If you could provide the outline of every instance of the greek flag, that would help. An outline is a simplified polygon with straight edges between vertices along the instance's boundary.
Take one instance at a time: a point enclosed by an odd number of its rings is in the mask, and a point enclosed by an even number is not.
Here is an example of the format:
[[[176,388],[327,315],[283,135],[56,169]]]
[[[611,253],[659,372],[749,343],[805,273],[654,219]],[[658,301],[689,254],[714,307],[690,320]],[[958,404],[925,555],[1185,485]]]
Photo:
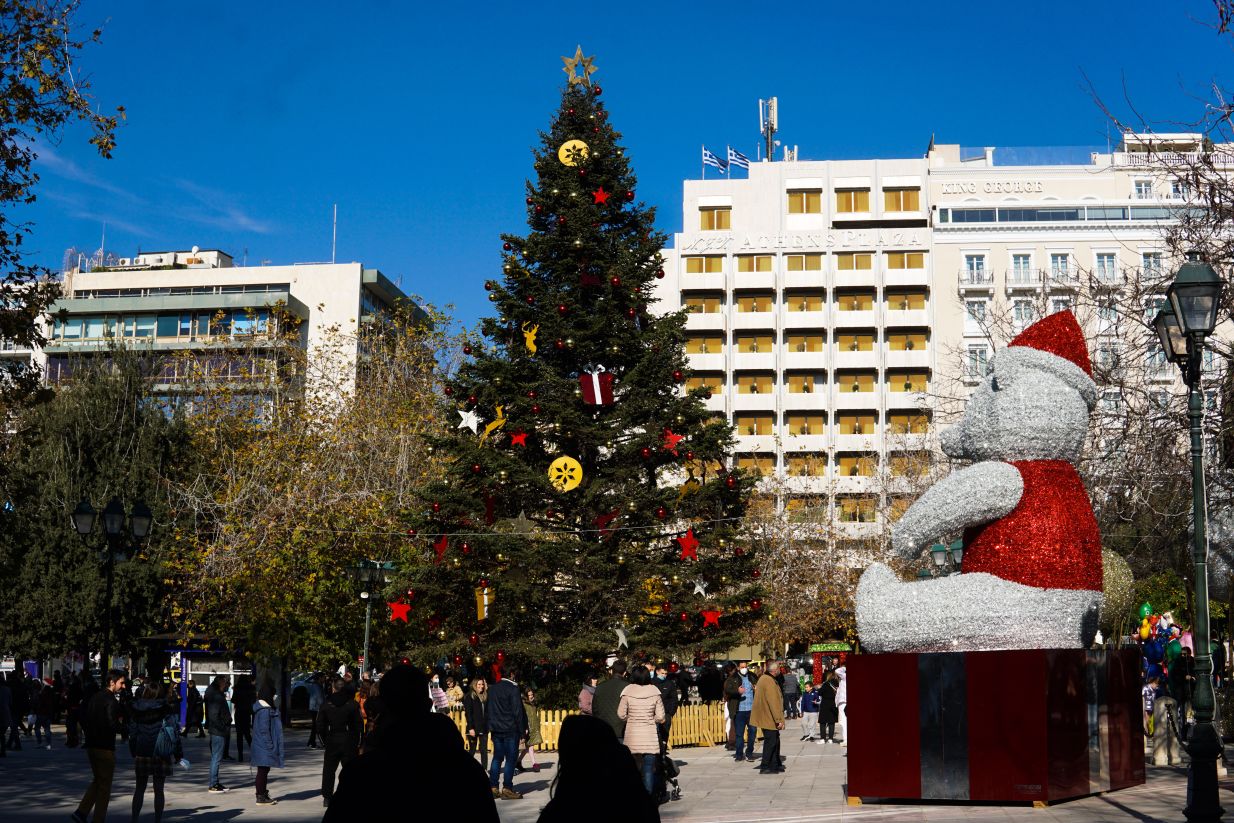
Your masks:
[[[749,160],[745,155],[731,148],[731,146],[727,148],[727,157],[728,163],[734,167],[743,168],[749,171]]]
[[[727,170],[727,163],[719,158],[719,157],[704,147],[702,149],[702,162],[704,166],[711,166],[718,169],[723,173]]]

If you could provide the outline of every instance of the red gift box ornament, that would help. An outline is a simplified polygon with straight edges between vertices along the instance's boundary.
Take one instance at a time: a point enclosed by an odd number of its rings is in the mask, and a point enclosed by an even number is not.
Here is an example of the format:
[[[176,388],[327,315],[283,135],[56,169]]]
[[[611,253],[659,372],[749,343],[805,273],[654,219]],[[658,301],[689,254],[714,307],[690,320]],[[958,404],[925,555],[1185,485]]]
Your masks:
[[[613,390],[615,379],[614,375],[606,371],[604,365],[598,365],[593,369],[582,373],[579,377],[580,386],[585,404],[599,406],[614,404]]]

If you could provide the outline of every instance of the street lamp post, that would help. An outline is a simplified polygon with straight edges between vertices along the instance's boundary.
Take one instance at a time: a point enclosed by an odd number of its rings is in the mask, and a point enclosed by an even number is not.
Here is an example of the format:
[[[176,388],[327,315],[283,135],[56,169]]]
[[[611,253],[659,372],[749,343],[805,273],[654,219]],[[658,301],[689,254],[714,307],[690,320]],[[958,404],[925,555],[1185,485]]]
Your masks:
[[[354,569],[354,574],[363,586],[360,596],[366,605],[365,626],[363,646],[363,671],[371,667],[370,654],[370,637],[372,606],[374,594],[372,590],[373,584],[381,585],[386,582],[386,573],[393,568],[393,563],[384,561],[361,560]]]
[[[1212,266],[1190,255],[1167,290],[1167,303],[1152,321],[1162,346],[1170,360],[1179,366],[1188,389],[1193,491],[1193,550],[1195,605],[1194,627],[1196,684],[1192,700],[1196,723],[1186,747],[1190,757],[1185,815],[1189,821],[1219,821],[1224,811],[1219,802],[1216,764],[1223,751],[1222,742],[1214,724],[1215,698],[1213,691],[1207,565],[1206,497],[1203,458],[1201,363],[1206,338],[1215,328],[1223,282]]]
[[[104,552],[106,589],[105,594],[101,667],[103,671],[110,667],[111,646],[112,603],[114,587],[114,567],[118,553],[127,560],[127,550],[125,546],[125,519],[129,521],[129,535],[133,541],[140,541],[148,536],[152,523],[152,514],[143,501],[137,501],[127,515],[123,505],[118,498],[113,497],[102,511],[102,526],[104,541],[100,548]],[[85,541],[93,530],[98,514],[87,498],[83,498],[71,514],[71,521],[74,529]]]
[[[939,573],[946,576],[960,571],[964,549],[962,539],[958,539],[948,544],[938,543],[931,546],[930,553],[933,562]],[[950,561],[953,565],[953,569],[949,571],[943,571]]]

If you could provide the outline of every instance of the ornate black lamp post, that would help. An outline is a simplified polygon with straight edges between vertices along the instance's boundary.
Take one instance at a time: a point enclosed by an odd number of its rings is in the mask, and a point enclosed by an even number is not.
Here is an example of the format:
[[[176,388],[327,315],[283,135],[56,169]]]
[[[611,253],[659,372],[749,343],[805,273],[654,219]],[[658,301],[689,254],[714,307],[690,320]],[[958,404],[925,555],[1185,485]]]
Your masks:
[[[361,560],[354,569],[353,574],[363,587],[359,597],[366,602],[366,613],[363,652],[363,670],[367,670],[372,666],[370,658],[370,633],[373,596],[377,594],[371,590],[376,586],[385,585],[387,572],[393,569],[394,563],[386,561]]]
[[[1224,748],[1213,720],[1215,709],[1212,674],[1207,564],[1208,549],[1202,425],[1203,400],[1200,382],[1202,357],[1206,339],[1215,329],[1223,281],[1210,265],[1193,255],[1179,270],[1167,293],[1168,305],[1160,310],[1153,323],[1163,348],[1170,360],[1179,366],[1188,389],[1193,490],[1193,553],[1195,597],[1195,622],[1193,632],[1196,648],[1196,685],[1192,696],[1196,723],[1186,748],[1190,757],[1185,815],[1189,821],[1219,821],[1224,811],[1219,803],[1216,763]]]

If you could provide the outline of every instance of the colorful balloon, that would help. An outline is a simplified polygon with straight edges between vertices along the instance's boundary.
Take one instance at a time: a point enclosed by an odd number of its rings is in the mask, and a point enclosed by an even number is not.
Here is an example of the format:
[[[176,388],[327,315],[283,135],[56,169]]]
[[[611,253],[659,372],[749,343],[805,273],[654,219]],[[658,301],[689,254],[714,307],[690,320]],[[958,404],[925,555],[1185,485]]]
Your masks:
[[[1165,656],[1167,665],[1172,665],[1175,660],[1181,655],[1182,643],[1176,638],[1168,643],[1165,649]]]
[[[1141,619],[1148,618],[1152,613],[1152,607],[1150,603],[1146,601],[1139,606],[1139,615]]]
[[[1149,639],[1150,633],[1150,629],[1148,625],[1144,623],[1139,629],[1139,636],[1141,640],[1146,641]]]

